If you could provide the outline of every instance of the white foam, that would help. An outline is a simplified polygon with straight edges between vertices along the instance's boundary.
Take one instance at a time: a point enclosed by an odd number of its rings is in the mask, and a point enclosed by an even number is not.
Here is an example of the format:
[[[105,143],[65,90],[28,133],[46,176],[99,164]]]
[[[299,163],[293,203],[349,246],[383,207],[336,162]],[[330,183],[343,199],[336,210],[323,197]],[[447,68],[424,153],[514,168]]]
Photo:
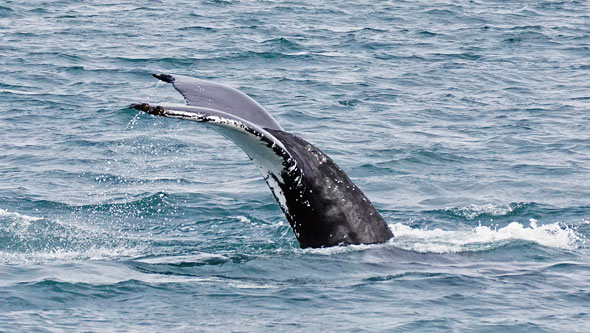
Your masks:
[[[315,254],[331,256],[332,255],[357,251],[362,251],[372,247],[379,246],[383,246],[383,244],[373,245],[367,245],[362,244],[358,245],[338,246],[323,248],[313,248],[299,249],[295,249],[296,252],[300,252],[306,254]]]
[[[247,282],[239,281],[235,280],[227,284],[231,287],[241,289],[276,289],[280,287],[277,285],[272,284],[268,283],[252,282]]]
[[[0,93],[10,93],[18,95],[39,95],[42,93],[36,92],[31,92],[19,90],[5,89],[0,89]]]
[[[389,243],[399,248],[424,253],[449,253],[483,251],[501,246],[510,242],[518,240],[532,242],[544,246],[571,250],[577,248],[581,240],[574,230],[568,227],[562,227],[559,223],[555,223],[537,226],[537,221],[531,218],[529,228],[517,222],[513,222],[503,228],[495,229],[485,226],[478,226],[471,230],[449,231],[438,229],[431,230],[415,229],[400,223],[389,225],[395,236]]]
[[[15,212],[11,212],[0,208],[0,217],[7,217],[12,219],[16,221],[29,222],[35,221],[44,219],[41,217],[35,217],[22,214]]]
[[[573,250],[585,243],[584,237],[579,236],[574,229],[555,223],[538,226],[536,220],[529,219],[530,226],[526,227],[517,222],[513,222],[502,228],[496,229],[485,226],[479,226],[469,230],[459,230],[451,231],[439,229],[430,230],[413,228],[409,226],[399,223],[389,225],[395,237],[385,244],[340,246],[314,249],[295,249],[298,253],[325,255],[329,256],[339,254],[365,250],[379,246],[391,246],[405,250],[423,253],[452,253],[484,251],[500,247],[514,241],[524,241],[536,243],[543,246],[569,250]]]
[[[348,26],[350,25],[344,26],[336,26],[320,25],[316,28],[325,29],[333,32],[340,33],[345,33],[363,30],[365,28],[361,26]]]
[[[506,206],[502,205],[496,205],[489,203],[491,204],[479,205],[472,204],[464,207],[458,208],[445,208],[446,211],[451,211],[459,215],[464,217],[468,220],[472,220],[481,215],[502,216],[512,213],[514,209],[521,208],[523,207],[523,204],[509,205]]]
[[[224,255],[218,254],[214,254],[201,252],[197,254],[191,255],[186,255],[170,256],[162,257],[146,258],[135,260],[138,262],[149,264],[173,264],[192,263],[203,262],[209,260],[216,259],[228,261],[230,259]]]
[[[12,252],[0,251],[0,264],[35,264],[47,262],[61,261],[88,260],[101,260],[125,257],[135,257],[142,253],[142,248],[116,247],[112,248],[96,247],[82,250],[76,250],[58,249],[42,251]]]
[[[239,222],[246,223],[252,223],[252,221],[248,218],[245,216],[237,216],[237,218],[241,221]]]
[[[25,234],[31,223],[31,222],[38,221],[43,219],[42,217],[38,217],[30,216],[22,214],[15,212],[11,212],[0,208],[0,217],[5,217],[12,221],[12,223],[6,224],[4,226],[0,225],[0,228],[17,235]]]

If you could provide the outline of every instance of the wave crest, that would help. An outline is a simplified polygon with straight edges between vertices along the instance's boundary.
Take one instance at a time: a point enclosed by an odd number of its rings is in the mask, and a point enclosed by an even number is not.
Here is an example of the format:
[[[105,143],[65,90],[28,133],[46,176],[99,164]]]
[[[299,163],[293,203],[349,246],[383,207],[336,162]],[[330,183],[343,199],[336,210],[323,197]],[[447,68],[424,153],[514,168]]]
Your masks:
[[[513,222],[499,229],[493,229],[487,226],[478,226],[471,230],[455,231],[414,229],[398,222],[390,227],[395,236],[391,241],[393,245],[402,249],[423,253],[451,253],[484,251],[503,246],[514,241],[523,241],[536,243],[543,246],[571,250],[576,249],[582,240],[573,229],[566,226],[562,227],[559,223],[555,223],[537,226],[536,220],[530,218],[530,226],[526,227],[517,222]]]

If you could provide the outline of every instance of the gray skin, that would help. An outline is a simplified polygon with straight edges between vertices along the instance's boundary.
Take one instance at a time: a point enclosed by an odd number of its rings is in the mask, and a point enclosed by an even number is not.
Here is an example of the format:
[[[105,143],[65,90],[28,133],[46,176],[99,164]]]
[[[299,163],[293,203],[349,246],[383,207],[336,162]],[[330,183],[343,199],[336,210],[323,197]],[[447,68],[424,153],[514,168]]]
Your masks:
[[[147,104],[134,104],[130,107],[155,115],[191,120],[203,123],[216,130],[242,148],[258,167],[287,218],[302,248],[316,248],[352,244],[372,244],[385,242],[394,236],[385,221],[367,197],[331,159],[317,148],[301,138],[284,131],[269,113],[250,97],[230,87],[216,83],[177,75],[153,74],[156,78],[172,84],[184,97],[188,105],[171,105],[151,106]]]

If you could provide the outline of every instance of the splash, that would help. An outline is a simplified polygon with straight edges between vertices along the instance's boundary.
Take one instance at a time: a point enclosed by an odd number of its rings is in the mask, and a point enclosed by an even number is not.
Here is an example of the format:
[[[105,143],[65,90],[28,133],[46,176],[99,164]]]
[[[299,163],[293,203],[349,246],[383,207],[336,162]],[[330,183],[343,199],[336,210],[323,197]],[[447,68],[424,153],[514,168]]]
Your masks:
[[[310,254],[323,255],[329,256],[352,252],[361,251],[376,247],[384,246],[384,244],[374,244],[370,245],[360,244],[358,245],[336,246],[324,248],[315,248],[295,249],[296,253],[306,254]]]
[[[142,113],[143,112],[138,111],[137,112],[134,116],[128,123],[126,127],[126,130],[132,130],[137,123]],[[149,103],[150,99],[155,93],[161,82],[161,81],[158,80],[150,92],[145,99],[145,103]]]
[[[15,212],[11,212],[0,208],[0,217],[6,217],[18,222],[18,221],[27,222],[31,222],[43,219],[40,217],[35,217],[22,214]]]
[[[509,205],[495,205],[490,203],[490,204],[481,205],[477,205],[473,204],[463,207],[459,208],[445,208],[445,210],[457,216],[463,217],[468,220],[473,220],[478,217],[483,215],[496,216],[504,216],[512,214],[516,210],[523,208],[529,204],[522,203],[513,203]]]
[[[568,250],[574,250],[584,246],[587,242],[584,236],[576,232],[577,227],[570,227],[557,223],[538,225],[536,219],[530,219],[528,228],[519,222],[513,222],[499,229],[481,225],[469,230],[448,230],[436,229],[432,230],[412,228],[401,223],[391,224],[389,226],[395,236],[387,244],[357,245],[339,246],[326,248],[308,249],[295,249],[297,253],[324,255],[328,256],[365,250],[377,247],[392,247],[420,253],[440,253],[482,252],[495,249],[517,241],[531,242],[547,247]],[[585,219],[581,223],[590,223]]]
[[[46,249],[35,251],[22,252],[0,251],[0,264],[16,265],[35,264],[50,262],[66,262],[82,260],[104,260],[125,258],[127,257],[132,258],[141,255],[144,250],[140,247],[129,247],[121,246],[112,248],[93,246],[87,249],[79,249],[81,250],[60,248],[52,249]]]
[[[432,230],[414,229],[408,226],[398,223],[390,226],[395,237],[389,242],[397,247],[407,250],[423,253],[451,253],[485,251],[502,246],[514,241],[524,241],[536,243],[543,246],[571,250],[576,249],[582,240],[571,227],[562,227],[559,223],[555,223],[538,226],[536,220],[530,219],[530,227],[525,227],[521,223],[513,222],[504,227],[496,229],[481,225],[471,230],[449,231],[438,229]]]
[[[0,237],[3,241],[0,245],[0,264],[33,264],[56,261],[91,260],[99,260],[137,256],[145,250],[145,244],[134,241],[122,235],[103,230],[92,224],[79,223],[71,224],[58,219],[50,219],[43,217],[35,217],[0,209]]]
[[[22,214],[15,212],[11,212],[0,208],[0,218],[4,217],[12,222],[6,224],[0,224],[0,231],[5,231],[10,232],[14,234],[21,234],[25,232],[28,228],[32,222],[43,220],[43,217],[38,217],[30,216]]]
[[[245,216],[237,216],[237,218],[240,222],[244,223],[248,223],[249,224],[253,222],[247,217]]]

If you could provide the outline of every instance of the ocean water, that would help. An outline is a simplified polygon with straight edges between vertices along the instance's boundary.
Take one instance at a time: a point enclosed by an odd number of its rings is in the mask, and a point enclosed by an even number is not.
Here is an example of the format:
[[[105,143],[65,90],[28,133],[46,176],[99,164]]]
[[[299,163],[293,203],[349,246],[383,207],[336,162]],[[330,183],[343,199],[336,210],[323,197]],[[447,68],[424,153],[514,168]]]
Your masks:
[[[169,332],[212,331],[509,331],[587,332],[590,328],[590,4],[586,1],[262,1],[4,1],[0,5],[0,332],[120,331]],[[131,102],[184,102],[176,90],[150,77],[156,71],[215,80],[241,89],[265,106],[285,129],[308,140],[331,156],[376,205],[397,237],[385,244],[302,250],[258,171],[243,152],[226,139],[196,123],[154,117],[126,108]]]

